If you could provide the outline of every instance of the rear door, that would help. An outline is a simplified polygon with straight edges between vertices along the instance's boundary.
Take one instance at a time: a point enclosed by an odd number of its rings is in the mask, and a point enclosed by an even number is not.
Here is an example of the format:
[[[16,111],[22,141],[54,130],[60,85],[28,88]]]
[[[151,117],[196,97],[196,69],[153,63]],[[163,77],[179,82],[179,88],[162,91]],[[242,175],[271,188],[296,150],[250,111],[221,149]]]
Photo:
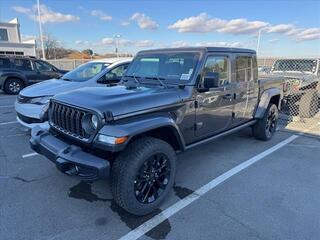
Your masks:
[[[259,94],[257,70],[256,59],[254,55],[248,54],[235,54],[235,81],[234,85],[235,97],[235,105],[234,114],[233,125],[237,125],[241,123],[245,122],[251,119],[255,111],[258,100],[258,94]]]
[[[30,84],[37,82],[38,82],[38,76],[37,72],[34,68],[30,60],[28,59],[19,58],[15,58],[13,61],[13,65],[15,69],[19,71],[21,74],[25,76],[29,83]]]
[[[234,94],[231,82],[231,54],[224,54],[218,53],[216,54],[208,54],[203,71],[201,75],[204,76],[206,72],[215,72],[219,73],[220,85],[219,87],[213,88],[208,91],[201,93],[202,92],[197,93],[196,101],[197,105],[196,112],[196,136],[201,138],[209,136],[227,129],[231,125],[232,119],[232,115],[234,104],[233,98]]]
[[[11,65],[10,59],[5,57],[0,57],[0,69],[10,69]]]

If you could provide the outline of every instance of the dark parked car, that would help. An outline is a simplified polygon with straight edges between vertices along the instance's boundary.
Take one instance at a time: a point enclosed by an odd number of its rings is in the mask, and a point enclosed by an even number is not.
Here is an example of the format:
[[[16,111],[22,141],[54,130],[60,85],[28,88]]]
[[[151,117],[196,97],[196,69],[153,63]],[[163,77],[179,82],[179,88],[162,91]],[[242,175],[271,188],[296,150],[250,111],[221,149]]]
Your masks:
[[[0,55],[0,87],[5,93],[10,94],[18,94],[23,88],[32,84],[40,82],[46,80],[56,78],[60,78],[64,74],[68,72],[64,70],[59,69],[47,62],[33,57],[17,56],[10,56]]]
[[[275,133],[282,94],[283,80],[258,80],[257,64],[255,51],[244,49],[202,47],[204,48],[184,48],[151,50],[139,52],[129,66],[122,80],[122,84],[111,88],[91,87],[56,95],[50,100],[49,111],[50,130],[37,127],[32,129],[30,142],[32,149],[50,159],[59,170],[69,175],[77,175],[87,180],[94,180],[110,176],[112,193],[116,203],[129,212],[138,215],[147,214],[156,209],[168,194],[173,186],[176,170],[176,151],[183,151],[242,129],[251,126],[255,137],[262,140],[270,140]]]

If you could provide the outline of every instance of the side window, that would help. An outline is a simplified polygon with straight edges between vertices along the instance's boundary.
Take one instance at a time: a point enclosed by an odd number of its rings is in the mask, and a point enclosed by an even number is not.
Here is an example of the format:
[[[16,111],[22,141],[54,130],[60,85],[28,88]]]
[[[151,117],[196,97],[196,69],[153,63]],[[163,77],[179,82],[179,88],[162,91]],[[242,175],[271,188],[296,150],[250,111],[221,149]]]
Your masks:
[[[127,69],[129,64],[123,64],[125,65],[121,65],[113,69],[108,73],[110,73],[117,78],[121,78],[123,76]]]
[[[0,41],[8,41],[8,33],[7,29],[5,29],[1,28],[0,31]]]
[[[206,74],[208,72],[214,72],[219,73],[220,85],[221,86],[226,85],[230,83],[229,68],[229,61],[227,56],[209,56],[207,59],[204,69],[204,74]]]
[[[236,59],[236,80],[240,82],[248,81],[252,80],[252,57],[246,56],[238,56]]]
[[[15,59],[14,61],[14,65],[16,69],[24,71],[32,71],[32,68],[30,60],[26,59]]]
[[[52,70],[51,66],[47,64],[44,62],[39,61],[35,61],[36,68],[40,71],[52,71]]]
[[[0,69],[3,68],[10,68],[10,60],[7,58],[0,58]]]

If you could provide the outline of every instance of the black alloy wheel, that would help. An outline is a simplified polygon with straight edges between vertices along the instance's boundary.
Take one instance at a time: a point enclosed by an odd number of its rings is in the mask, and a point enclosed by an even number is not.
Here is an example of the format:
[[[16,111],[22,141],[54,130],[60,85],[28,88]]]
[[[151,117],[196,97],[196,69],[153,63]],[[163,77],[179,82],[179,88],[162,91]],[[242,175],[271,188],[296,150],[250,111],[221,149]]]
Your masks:
[[[134,189],[137,200],[142,203],[147,204],[151,203],[158,199],[164,191],[169,183],[170,177],[170,163],[165,155],[161,153],[157,153],[146,160],[141,167],[135,179],[134,183],[135,187]]]

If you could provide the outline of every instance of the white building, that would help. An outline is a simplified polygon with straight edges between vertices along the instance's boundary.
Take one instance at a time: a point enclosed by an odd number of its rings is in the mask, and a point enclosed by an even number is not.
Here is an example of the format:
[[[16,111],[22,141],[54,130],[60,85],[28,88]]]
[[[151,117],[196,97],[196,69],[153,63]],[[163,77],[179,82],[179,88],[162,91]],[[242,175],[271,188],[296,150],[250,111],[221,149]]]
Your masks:
[[[0,55],[2,54],[15,55],[21,55],[36,56],[36,41],[34,40],[30,40],[22,42],[21,40],[20,29],[20,25],[17,18],[14,19],[8,22],[2,23],[4,22],[0,22]]]

